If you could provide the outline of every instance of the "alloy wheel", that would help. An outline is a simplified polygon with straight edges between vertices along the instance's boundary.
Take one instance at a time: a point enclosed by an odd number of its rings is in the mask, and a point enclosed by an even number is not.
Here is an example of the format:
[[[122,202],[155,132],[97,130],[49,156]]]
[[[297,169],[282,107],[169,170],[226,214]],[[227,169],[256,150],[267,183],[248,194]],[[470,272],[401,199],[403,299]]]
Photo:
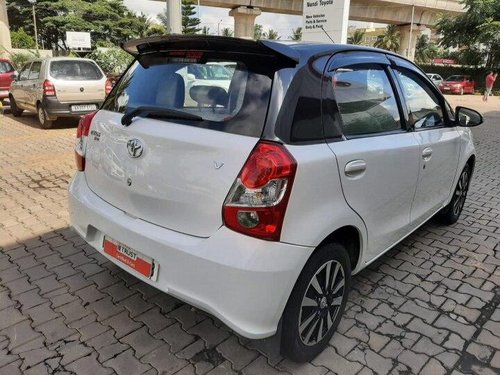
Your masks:
[[[310,281],[302,300],[299,316],[299,336],[304,345],[310,346],[314,345],[321,341],[327,334],[332,326],[337,316],[341,306],[345,290],[345,274],[342,266],[337,260],[330,260],[322,265],[314,275]]]
[[[452,207],[454,215],[459,215],[462,210],[465,203],[469,185],[469,175],[468,170],[464,170],[460,177],[454,194]]]
[[[42,107],[39,107],[38,110],[38,114],[39,122],[42,124],[46,123],[45,122],[45,113]]]

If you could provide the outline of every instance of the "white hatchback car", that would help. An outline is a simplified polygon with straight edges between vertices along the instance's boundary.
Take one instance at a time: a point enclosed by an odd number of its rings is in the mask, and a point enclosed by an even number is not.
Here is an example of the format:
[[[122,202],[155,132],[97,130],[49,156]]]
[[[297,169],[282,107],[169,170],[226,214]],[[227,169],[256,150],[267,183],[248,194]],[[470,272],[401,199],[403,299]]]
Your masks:
[[[137,59],[121,78],[99,111],[82,118],[77,133],[76,157],[78,169],[69,187],[69,203],[72,226],[86,241],[113,262],[145,282],[215,315],[238,333],[249,338],[263,338],[275,334],[281,321],[282,352],[295,361],[311,360],[327,345],[341,318],[347,299],[352,277],[436,214],[447,224],[458,220],[466,197],[476,159],[470,128],[483,122],[477,111],[458,107],[454,112],[434,85],[416,65],[387,51],[348,45],[296,44],[205,36],[167,36],[127,42],[123,47]],[[214,84],[200,85],[188,89],[191,104],[186,100],[188,83],[178,72],[184,68],[229,61],[235,64],[228,90]]]

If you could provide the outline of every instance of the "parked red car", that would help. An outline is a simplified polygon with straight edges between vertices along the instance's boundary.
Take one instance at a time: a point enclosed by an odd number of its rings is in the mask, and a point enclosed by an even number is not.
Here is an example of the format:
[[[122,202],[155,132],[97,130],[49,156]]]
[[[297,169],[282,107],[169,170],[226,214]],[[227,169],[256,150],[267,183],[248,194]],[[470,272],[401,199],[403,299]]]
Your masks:
[[[17,74],[11,61],[5,58],[0,58],[0,101],[2,101],[7,98],[8,98],[8,94],[9,90],[12,80],[12,75]]]
[[[470,76],[466,75],[452,75],[444,80],[438,87],[442,93],[449,94],[457,94],[462,95],[466,93],[473,94],[475,89],[476,84]]]

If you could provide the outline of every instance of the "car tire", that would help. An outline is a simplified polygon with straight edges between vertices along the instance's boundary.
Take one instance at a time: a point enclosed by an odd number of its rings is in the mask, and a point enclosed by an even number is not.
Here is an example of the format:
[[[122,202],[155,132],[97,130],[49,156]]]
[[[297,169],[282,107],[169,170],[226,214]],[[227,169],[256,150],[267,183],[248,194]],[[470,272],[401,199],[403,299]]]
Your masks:
[[[453,193],[453,196],[449,204],[442,209],[438,214],[439,221],[446,225],[450,225],[457,222],[463,209],[468,191],[470,183],[471,173],[471,167],[467,163],[461,173],[455,189]]]
[[[44,129],[48,129],[52,128],[53,124],[53,121],[49,119],[46,111],[43,106],[40,103],[37,107],[37,111],[38,119],[42,128]]]
[[[320,353],[328,344],[342,317],[346,304],[351,282],[351,266],[349,256],[344,246],[337,243],[323,245],[317,249],[305,265],[292,291],[284,311],[282,322],[281,353],[293,361],[300,362],[310,361]],[[326,282],[328,273],[331,281]]]
[[[24,110],[19,108],[13,96],[11,94],[9,97],[10,104],[10,108],[11,112],[14,117],[18,117],[21,116]]]

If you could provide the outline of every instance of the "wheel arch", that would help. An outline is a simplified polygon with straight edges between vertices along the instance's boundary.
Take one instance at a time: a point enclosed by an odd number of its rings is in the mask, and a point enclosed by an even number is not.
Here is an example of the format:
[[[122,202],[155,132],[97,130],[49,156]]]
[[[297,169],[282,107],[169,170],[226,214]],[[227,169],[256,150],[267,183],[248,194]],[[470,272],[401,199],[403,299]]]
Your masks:
[[[312,257],[316,251],[321,247],[326,244],[335,243],[339,243],[343,245],[346,249],[349,255],[351,266],[351,272],[359,268],[359,264],[362,258],[362,244],[363,244],[361,231],[353,225],[346,225],[335,230],[322,240],[311,255]]]

